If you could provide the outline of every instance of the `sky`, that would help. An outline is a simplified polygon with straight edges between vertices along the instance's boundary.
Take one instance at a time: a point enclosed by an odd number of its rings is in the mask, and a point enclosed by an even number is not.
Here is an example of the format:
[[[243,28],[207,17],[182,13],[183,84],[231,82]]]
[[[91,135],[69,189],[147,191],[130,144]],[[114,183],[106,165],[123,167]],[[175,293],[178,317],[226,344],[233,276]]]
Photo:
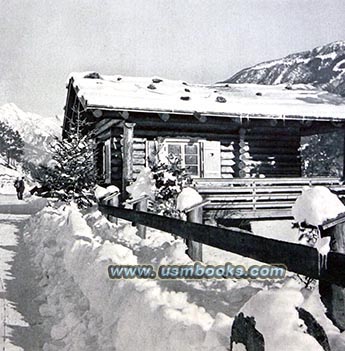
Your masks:
[[[102,74],[116,74],[136,76],[157,76],[188,81],[192,83],[212,83],[228,78],[240,70],[251,65],[339,40],[345,40],[345,0],[0,0],[0,105],[11,101],[26,111],[35,112],[45,116],[62,115],[66,96],[65,86],[68,75],[74,71],[96,71]]]

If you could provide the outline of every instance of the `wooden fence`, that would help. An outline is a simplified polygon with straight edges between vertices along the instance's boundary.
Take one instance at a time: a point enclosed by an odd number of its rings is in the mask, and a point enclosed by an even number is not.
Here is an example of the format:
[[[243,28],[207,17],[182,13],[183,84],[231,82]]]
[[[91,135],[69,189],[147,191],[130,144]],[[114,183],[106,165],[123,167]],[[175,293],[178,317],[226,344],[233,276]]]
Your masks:
[[[327,266],[319,269],[320,261],[320,255],[316,249],[302,245],[277,240],[258,236],[246,231],[234,228],[228,229],[216,227],[198,223],[194,223],[140,211],[100,204],[99,208],[103,214],[109,215],[127,220],[140,225],[149,227],[171,233],[185,239],[193,242],[207,245],[247,257],[272,265],[277,264],[286,266],[287,270],[316,279],[340,286],[345,288],[345,255],[337,252],[329,252],[327,258]]]
[[[209,200],[209,204],[204,207],[204,219],[209,219],[216,218],[265,220],[274,218],[279,219],[292,219],[291,209],[297,198],[302,192],[304,186],[325,186],[341,198],[345,198],[345,188],[342,182],[339,178],[318,177],[310,178],[305,177],[297,178],[293,178],[265,178],[221,179],[195,179],[196,187],[203,198]]]

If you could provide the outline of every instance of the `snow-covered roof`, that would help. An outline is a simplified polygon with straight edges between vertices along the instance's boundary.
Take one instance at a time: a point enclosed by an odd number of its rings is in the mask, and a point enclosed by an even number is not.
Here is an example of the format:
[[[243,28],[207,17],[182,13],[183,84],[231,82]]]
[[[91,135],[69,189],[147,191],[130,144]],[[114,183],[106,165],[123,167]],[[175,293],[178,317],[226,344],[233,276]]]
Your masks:
[[[183,81],[177,81],[159,78],[100,75],[96,73],[84,72],[71,74],[70,78],[80,100],[86,109],[104,109],[122,111],[133,111],[163,113],[192,114],[196,111],[202,115],[232,117],[299,119],[329,121],[338,121],[345,120],[345,99],[337,95],[316,89],[309,85],[276,85],[272,86],[252,84],[219,84],[209,85],[189,84]]]

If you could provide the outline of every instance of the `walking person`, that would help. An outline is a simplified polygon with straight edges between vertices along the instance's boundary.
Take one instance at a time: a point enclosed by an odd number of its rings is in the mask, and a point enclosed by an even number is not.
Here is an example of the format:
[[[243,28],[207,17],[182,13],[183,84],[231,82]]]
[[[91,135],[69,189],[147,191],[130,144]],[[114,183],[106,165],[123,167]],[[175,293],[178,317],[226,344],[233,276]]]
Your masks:
[[[25,189],[24,178],[23,176],[21,180],[18,176],[16,180],[14,183],[14,187],[16,188],[17,196],[18,200],[23,200],[23,194]]]

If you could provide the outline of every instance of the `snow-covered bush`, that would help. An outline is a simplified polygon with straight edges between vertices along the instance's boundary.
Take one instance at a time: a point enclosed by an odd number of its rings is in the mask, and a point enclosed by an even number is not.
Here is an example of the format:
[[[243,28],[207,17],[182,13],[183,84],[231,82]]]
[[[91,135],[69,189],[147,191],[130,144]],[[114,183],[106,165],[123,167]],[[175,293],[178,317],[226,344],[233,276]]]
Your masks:
[[[152,172],[148,167],[146,168],[145,168],[139,173],[135,182],[128,186],[127,185],[126,191],[129,193],[132,200],[136,200],[143,196],[147,196],[149,199],[154,200],[155,198],[155,194],[156,190],[155,181],[154,181]]]
[[[180,216],[180,212],[177,208],[177,197],[183,188],[191,186],[193,182],[191,177],[187,170],[181,166],[181,162],[179,158],[173,156],[168,158],[168,163],[158,162],[150,167],[151,169],[156,188],[155,195],[155,201],[152,201],[151,210],[159,214],[179,218]]]
[[[339,127],[339,130],[334,132],[322,134],[316,134],[311,136],[303,137],[301,143],[302,144],[301,148],[302,170],[303,175],[308,177],[317,176],[326,176],[341,177],[343,168],[343,158],[344,152],[343,147],[338,147],[343,145],[343,132]]]

